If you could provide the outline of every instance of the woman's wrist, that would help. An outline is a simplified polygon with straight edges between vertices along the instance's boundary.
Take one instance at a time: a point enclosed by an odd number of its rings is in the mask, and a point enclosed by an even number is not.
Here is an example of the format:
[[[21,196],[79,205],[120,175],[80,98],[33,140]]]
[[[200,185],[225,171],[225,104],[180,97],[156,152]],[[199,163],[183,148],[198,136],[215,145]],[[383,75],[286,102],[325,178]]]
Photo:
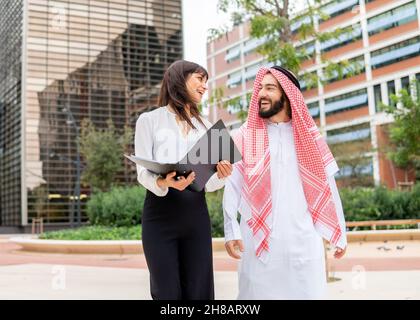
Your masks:
[[[157,185],[162,189],[164,189],[168,187],[166,180],[167,179],[161,178],[163,177],[158,177],[157,181]]]

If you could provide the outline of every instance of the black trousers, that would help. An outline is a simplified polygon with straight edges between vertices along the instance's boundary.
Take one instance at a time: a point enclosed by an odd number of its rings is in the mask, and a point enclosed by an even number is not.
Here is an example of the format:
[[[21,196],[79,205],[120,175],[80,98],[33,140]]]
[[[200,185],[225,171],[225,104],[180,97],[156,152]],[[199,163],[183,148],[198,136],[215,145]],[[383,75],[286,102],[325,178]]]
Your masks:
[[[159,197],[147,190],[144,206],[142,221],[142,238],[143,248],[150,275],[151,296],[155,300],[214,300],[214,284],[212,258],[212,250],[211,227],[204,191],[200,192],[194,192],[187,189],[181,192],[170,187],[168,193],[165,197]]]

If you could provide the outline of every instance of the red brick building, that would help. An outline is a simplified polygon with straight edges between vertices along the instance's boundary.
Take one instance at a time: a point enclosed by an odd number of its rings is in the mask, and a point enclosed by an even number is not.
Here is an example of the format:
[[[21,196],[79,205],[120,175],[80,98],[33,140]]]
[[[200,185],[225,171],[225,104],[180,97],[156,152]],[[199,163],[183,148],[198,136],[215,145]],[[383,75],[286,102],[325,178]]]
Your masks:
[[[420,0],[336,0],[325,3],[323,10],[329,14],[330,18],[319,23],[317,27],[319,31],[331,31],[339,27],[353,27],[353,32],[322,43],[310,39],[303,44],[308,52],[314,52],[314,59],[307,60],[302,65],[302,71],[315,72],[327,82],[309,90],[301,80],[304,96],[311,114],[332,147],[349,146],[361,153],[356,156],[363,160],[357,168],[344,165],[337,177],[342,179],[341,185],[345,184],[355,170],[375,185],[384,184],[392,189],[407,181],[414,181],[414,171],[398,169],[386,156],[386,147],[390,144],[386,131],[387,125],[394,120],[379,109],[380,102],[390,104],[389,96],[403,88],[407,88],[414,97],[418,91],[409,84],[414,80],[420,80],[420,18],[418,13],[420,8]],[[207,64],[210,75],[209,84],[209,95],[217,88],[223,88],[226,99],[239,97],[244,105],[248,104],[245,96],[252,91],[252,84],[259,67],[267,64],[255,50],[264,39],[252,39],[249,35],[249,24],[245,23],[235,27],[226,35],[208,43],[207,50]],[[320,59],[321,54],[333,61],[348,60],[353,65],[358,65],[361,73],[338,80],[334,77],[326,79]],[[221,118],[233,129],[239,127],[241,123],[237,116],[238,108],[231,106],[226,109],[212,104],[209,108],[209,117],[211,121]],[[293,21],[291,30],[295,32],[304,21]],[[335,154],[336,157],[353,157],[351,153]]]

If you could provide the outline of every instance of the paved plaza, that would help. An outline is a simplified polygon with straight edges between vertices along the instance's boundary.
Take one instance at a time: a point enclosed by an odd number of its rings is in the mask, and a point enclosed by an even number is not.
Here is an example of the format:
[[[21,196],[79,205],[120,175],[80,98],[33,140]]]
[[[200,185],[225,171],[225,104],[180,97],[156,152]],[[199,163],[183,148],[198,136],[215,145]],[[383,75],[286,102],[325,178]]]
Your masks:
[[[71,255],[22,252],[17,245],[9,243],[7,237],[0,238],[0,299],[150,299],[148,273],[144,255]],[[328,285],[328,299],[420,299],[420,241],[354,243],[349,244],[347,255],[341,260],[329,259],[331,281]],[[235,299],[237,294],[237,261],[229,258],[225,252],[219,251],[214,254],[216,300]]]

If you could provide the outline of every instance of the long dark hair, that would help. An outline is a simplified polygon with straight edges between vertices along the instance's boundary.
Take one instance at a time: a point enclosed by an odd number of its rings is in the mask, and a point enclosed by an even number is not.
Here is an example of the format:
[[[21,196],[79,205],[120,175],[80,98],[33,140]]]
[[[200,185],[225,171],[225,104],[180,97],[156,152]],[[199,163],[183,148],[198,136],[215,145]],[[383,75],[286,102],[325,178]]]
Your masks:
[[[178,60],[171,64],[166,71],[162,81],[160,93],[158,100],[158,106],[163,106],[170,105],[181,120],[186,121],[191,128],[196,129],[188,115],[185,109],[185,105],[189,104],[191,116],[195,117],[205,128],[205,126],[200,117],[200,113],[196,104],[192,100],[187,91],[186,84],[189,75],[195,73],[199,73],[208,79],[208,74],[205,68],[195,63],[184,60]]]

